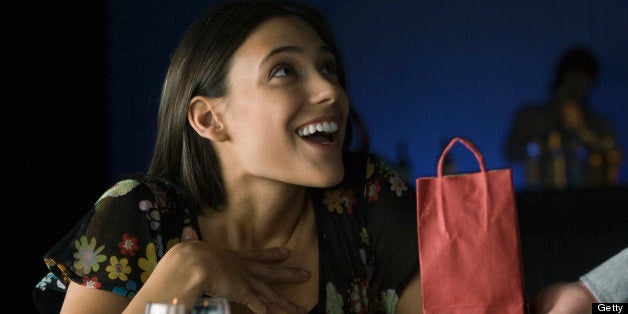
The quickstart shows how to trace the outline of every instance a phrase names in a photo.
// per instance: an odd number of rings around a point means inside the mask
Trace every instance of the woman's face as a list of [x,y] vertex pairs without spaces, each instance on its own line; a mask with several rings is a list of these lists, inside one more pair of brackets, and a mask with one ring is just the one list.
[[229,93],[222,101],[224,107],[221,113],[229,138],[220,152],[225,177],[233,176],[260,177],[299,185],[319,187],[336,185],[343,177],[342,148],[349,108],[349,102],[345,90],[340,86],[336,71],[335,56],[310,25],[295,17],[278,17],[267,20],[255,29],[233,55],[227,77]]

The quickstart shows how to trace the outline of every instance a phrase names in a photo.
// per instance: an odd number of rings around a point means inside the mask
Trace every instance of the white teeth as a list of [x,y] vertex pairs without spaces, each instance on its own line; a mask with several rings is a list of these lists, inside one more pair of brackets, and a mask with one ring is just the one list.
[[327,121],[320,123],[316,123],[305,126],[298,130],[297,132],[299,136],[307,136],[312,134],[318,131],[319,132],[333,133],[337,131],[338,129],[338,125],[336,122],[330,121],[328,122]]
[[327,122],[323,122],[323,123],[322,127],[324,132],[330,132],[331,128],[329,123]]

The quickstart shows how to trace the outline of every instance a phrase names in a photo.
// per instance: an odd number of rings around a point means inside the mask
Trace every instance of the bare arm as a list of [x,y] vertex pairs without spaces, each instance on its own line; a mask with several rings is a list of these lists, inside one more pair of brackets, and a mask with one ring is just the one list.
[[276,248],[263,249],[238,252],[214,248],[204,242],[183,235],[181,239],[190,239],[172,247],[161,259],[144,285],[132,299],[111,292],[85,287],[72,282],[68,288],[61,313],[144,313],[145,304],[149,301],[162,300],[172,300],[176,297],[183,304],[191,305],[203,294],[219,297],[224,297],[231,301],[247,305],[255,313],[268,313],[270,304],[291,313],[304,312],[298,306],[272,289],[269,283],[278,281],[293,282],[302,282],[308,280],[310,276],[305,276],[296,269],[274,265],[289,256],[289,251]]
[[417,273],[413,279],[409,283],[403,291],[397,304],[396,313],[401,314],[418,314],[422,313],[422,299],[420,281],[420,275]]
[[130,299],[124,296],[102,290],[85,287],[73,282],[71,282],[68,287],[63,305],[60,314],[73,313],[87,313],[87,312],[96,314],[105,313],[122,313],[125,308],[129,303]]

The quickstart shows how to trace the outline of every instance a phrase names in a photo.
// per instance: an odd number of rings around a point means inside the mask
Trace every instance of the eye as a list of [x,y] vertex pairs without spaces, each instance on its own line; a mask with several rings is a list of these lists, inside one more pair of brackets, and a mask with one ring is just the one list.
[[294,66],[289,62],[282,62],[273,68],[270,75],[271,78],[276,77],[283,77],[294,76],[296,75],[296,71],[294,70]]

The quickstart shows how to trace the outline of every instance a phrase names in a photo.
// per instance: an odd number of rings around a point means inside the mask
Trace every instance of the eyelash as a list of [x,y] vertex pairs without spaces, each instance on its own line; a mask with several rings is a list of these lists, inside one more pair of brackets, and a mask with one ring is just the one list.
[[[284,76],[279,76],[281,77],[292,76],[297,74],[295,68],[295,66],[293,62],[289,60],[284,60],[273,67],[269,76],[271,79],[276,77],[277,73],[282,70],[288,69],[293,73],[288,73]],[[328,72],[324,74],[334,75],[338,74],[336,65],[335,61],[327,61],[322,64],[322,70]]]
[[[292,70],[292,72],[297,72],[293,70],[295,69],[294,65],[291,61],[287,60],[283,60],[285,61],[281,61],[280,63],[273,67],[272,71],[271,69],[270,78],[271,78],[275,77],[278,72],[284,69],[288,68]],[[285,75],[287,76],[291,75],[289,74]]]

